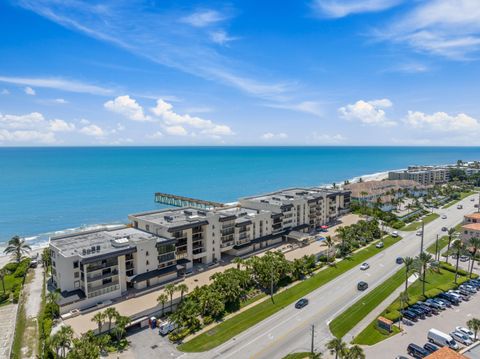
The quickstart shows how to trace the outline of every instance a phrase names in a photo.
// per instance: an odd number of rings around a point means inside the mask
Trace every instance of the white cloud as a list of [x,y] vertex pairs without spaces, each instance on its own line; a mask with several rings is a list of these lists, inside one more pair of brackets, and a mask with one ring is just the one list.
[[411,10],[385,28],[379,30],[376,34],[377,38],[406,44],[416,50],[435,54],[455,59],[467,59],[469,54],[480,51],[480,8],[478,0],[433,0],[420,2]]
[[3,95],[9,95],[10,93],[10,91],[6,89],[2,89],[2,91],[0,91],[0,94]]
[[222,30],[217,30],[219,31],[213,31],[210,33],[210,37],[213,42],[222,45],[228,44],[227,43],[238,39],[237,37],[233,37],[229,35],[226,31]]
[[311,114],[317,116],[323,116],[323,110],[321,104],[315,101],[304,101],[299,103],[269,103],[265,105],[268,107],[282,109],[306,113]]
[[97,137],[102,137],[106,136],[106,132],[100,127],[94,124],[90,124],[90,125],[84,127],[80,129],[80,132],[88,136]]
[[22,129],[35,127],[41,125],[45,120],[44,116],[38,112],[31,112],[33,113],[22,115],[14,115],[8,114],[2,115],[0,112],[0,127],[16,129]]
[[108,95],[114,92],[110,89],[104,88],[99,86],[93,85],[72,80],[68,80],[60,78],[39,78],[17,77],[0,76],[0,82],[10,83],[20,85],[25,85],[37,87],[54,89],[59,90],[70,92],[81,93],[87,93],[95,95]]
[[416,129],[423,129],[441,132],[461,132],[467,134],[476,133],[480,132],[480,121],[463,113],[455,115],[450,115],[444,112],[437,112],[430,115],[417,111],[409,111],[405,120],[406,124]]
[[36,94],[35,90],[32,88],[28,86],[24,88],[25,95],[26,94],[31,96],[35,96]]
[[166,132],[171,135],[178,136],[186,136],[188,135],[188,131],[182,126],[178,125],[174,126],[169,126],[165,127],[165,132]]
[[163,133],[159,132],[161,131],[157,131],[152,134],[147,135],[147,138],[152,139],[159,139],[164,137]]
[[54,102],[60,104],[67,104],[68,102],[68,101],[62,98],[61,98],[54,99]]
[[36,143],[51,144],[56,142],[54,133],[50,132],[44,132],[33,130],[19,130],[11,131],[4,129],[0,129],[0,142],[27,143],[27,144]]
[[59,119],[55,119],[50,121],[49,122],[49,127],[51,131],[56,132],[70,132],[75,130],[76,128],[74,124],[73,123],[69,123],[63,120]]
[[188,24],[192,26],[201,28],[202,27],[207,27],[225,20],[226,16],[217,11],[213,10],[201,10],[203,11],[198,11],[191,14],[180,19],[180,22]]
[[393,7],[404,1],[402,0],[314,0],[312,4],[313,8],[321,15],[334,18],[341,18],[352,14],[382,11]]
[[159,98],[155,107],[151,109],[152,113],[163,120],[168,126],[187,125],[202,130],[202,133],[220,135],[229,135],[233,134],[229,126],[217,124],[211,121],[195,116],[191,116],[188,114],[179,114],[173,111],[173,106],[169,103]]
[[354,120],[359,121],[364,124],[372,125],[389,126],[395,125],[396,122],[389,120],[384,109],[393,106],[392,102],[388,99],[380,99],[369,101],[359,100],[354,104],[350,104],[344,107],[339,108],[339,112],[342,117],[348,120]]
[[313,132],[312,136],[311,136],[313,140],[315,143],[326,144],[335,144],[343,142],[347,139],[347,138],[340,134],[330,135],[331,134]]
[[13,143],[18,142],[28,144],[28,142],[35,143],[41,143],[50,144],[56,142],[55,135],[49,125],[49,123],[41,113],[37,112],[33,112],[31,113],[22,115],[2,114],[0,112],[0,142],[11,142]]
[[82,118],[84,119],[80,119],[80,124],[85,125],[89,125],[91,122],[89,120]]
[[142,107],[133,99],[129,95],[117,96],[114,100],[108,101],[104,103],[104,107],[108,110],[119,114],[134,121],[148,121],[152,119],[145,115]]
[[288,135],[285,133],[276,133],[268,132],[266,133],[265,133],[260,137],[264,140],[270,141],[271,140],[279,140],[288,138]]

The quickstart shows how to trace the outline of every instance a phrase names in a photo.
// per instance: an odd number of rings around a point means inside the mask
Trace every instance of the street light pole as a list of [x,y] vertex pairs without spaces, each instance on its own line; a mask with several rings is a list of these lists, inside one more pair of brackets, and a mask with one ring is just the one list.
[[422,225],[421,240],[421,246],[420,250],[421,249],[420,253],[423,253],[424,237],[424,223],[422,220]]
[[313,357],[314,351],[314,325],[312,325],[311,336],[311,353]]
[[437,260],[439,260],[438,249],[438,242],[439,236],[437,233],[436,238],[435,254],[435,260],[439,261]]

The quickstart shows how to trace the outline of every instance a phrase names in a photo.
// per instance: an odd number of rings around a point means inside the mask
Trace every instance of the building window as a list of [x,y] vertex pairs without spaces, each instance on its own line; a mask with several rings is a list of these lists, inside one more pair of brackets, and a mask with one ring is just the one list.
[[74,281],[74,287],[76,288],[80,288],[80,281]]
[[149,261],[147,259],[146,263],[147,267],[149,265]]
[[107,278],[105,279],[104,279],[102,283],[103,285],[108,284],[112,282],[112,278]]
[[74,272],[74,278],[79,278],[79,272]]
[[52,261],[52,267],[56,267],[56,262],[54,261]]
[[79,262],[78,261],[74,261],[73,264],[73,268],[78,268],[79,266]]
[[150,231],[150,227],[147,223],[146,227],[146,231]]
[[149,256],[149,252],[147,250],[146,252],[146,256]]

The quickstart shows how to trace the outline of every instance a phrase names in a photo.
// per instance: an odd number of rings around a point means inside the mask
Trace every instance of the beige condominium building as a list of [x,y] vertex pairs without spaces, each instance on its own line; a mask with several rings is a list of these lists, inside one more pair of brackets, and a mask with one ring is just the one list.
[[473,213],[464,216],[464,221],[462,227],[462,233],[461,237],[464,241],[468,241],[471,237],[476,237],[480,238],[480,213]]
[[116,229],[74,233],[51,238],[50,247],[53,261],[52,282],[63,293],[60,302],[62,313],[77,309],[81,309],[125,295],[130,290],[138,290],[175,280],[191,272],[194,265],[217,263],[224,255],[239,256],[277,244],[287,239],[290,233],[309,232],[334,221],[350,207],[350,192],[317,188],[294,188],[258,196],[243,198],[234,206],[227,206],[206,210],[188,207],[151,211],[129,215],[130,226]]
[[444,183],[448,182],[450,175],[450,167],[423,166],[410,166],[407,170],[399,171],[392,171],[388,173],[388,179],[393,180],[410,180],[415,181],[425,186]]

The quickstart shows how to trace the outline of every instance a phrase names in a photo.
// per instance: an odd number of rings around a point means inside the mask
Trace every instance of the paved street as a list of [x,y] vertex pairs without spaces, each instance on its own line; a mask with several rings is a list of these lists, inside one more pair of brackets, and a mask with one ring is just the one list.
[[[181,357],[188,358],[263,358],[267,359],[281,358],[287,354],[293,352],[310,350],[310,333],[312,324],[316,326],[315,347],[323,351],[325,343],[331,338],[328,328],[328,322],[394,273],[400,267],[395,262],[395,258],[399,256],[414,256],[418,254],[420,247],[420,237],[414,232],[401,233],[404,239],[369,260],[371,268],[367,271],[363,272],[356,268],[344,274],[308,295],[311,304],[301,310],[296,310],[292,305],[279,312],[211,351],[205,353],[187,354]],[[469,201],[471,197],[477,198],[477,194],[458,202],[463,204],[463,210],[458,210],[455,205],[445,209],[439,209],[438,213],[447,214],[447,219],[438,219],[425,226],[425,247],[434,242],[437,234],[445,234],[440,230],[443,226],[452,227],[462,221],[463,215],[474,211],[474,202]],[[356,288],[356,283],[361,280],[369,282],[369,290],[359,293]]]

